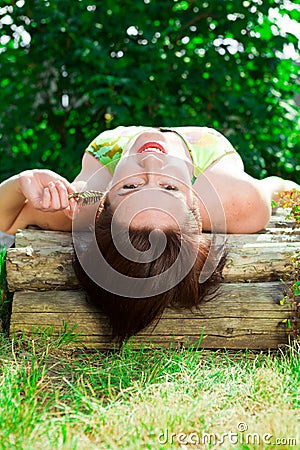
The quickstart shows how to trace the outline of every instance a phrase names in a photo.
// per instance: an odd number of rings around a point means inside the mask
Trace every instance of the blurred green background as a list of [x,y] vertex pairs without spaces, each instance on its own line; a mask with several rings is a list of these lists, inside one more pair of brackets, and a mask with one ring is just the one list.
[[51,168],[71,180],[79,170],[82,154],[88,143],[103,130],[121,125],[141,125],[164,126],[196,125],[214,127],[226,135],[243,157],[248,172],[259,178],[269,175],[278,175],[300,181],[299,109],[296,104],[299,93],[299,38],[295,34],[295,24],[300,18],[300,5],[286,0],[209,1],[151,0],[33,0],[1,1],[0,9],[0,180],[27,168]]

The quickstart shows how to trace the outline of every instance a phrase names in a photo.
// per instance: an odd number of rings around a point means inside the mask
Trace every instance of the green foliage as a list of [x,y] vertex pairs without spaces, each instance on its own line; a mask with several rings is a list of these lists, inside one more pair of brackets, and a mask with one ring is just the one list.
[[[292,311],[291,312],[291,319],[283,321],[290,330],[291,337],[298,340],[300,343],[300,250],[297,250],[286,265],[287,269],[286,275],[282,281],[286,284],[286,294],[282,301],[282,305],[286,300],[290,303]],[[289,191],[282,191],[279,195],[279,197],[276,203],[276,207],[279,206],[287,210],[286,219],[293,221],[295,228],[300,228],[300,191],[294,189]]]
[[279,206],[288,210],[288,212],[286,216],[286,219],[290,220],[295,222],[295,227],[296,227],[300,228],[300,191],[296,190],[297,189],[293,189],[288,191],[283,191],[279,193],[279,197],[277,201],[278,202],[275,202],[276,207]]
[[10,317],[11,309],[12,294],[7,292],[6,275],[6,264],[5,266],[6,258],[6,249],[0,247],[0,334],[2,330],[6,332],[8,330]]
[[100,132],[113,126],[138,124],[158,126],[200,125],[212,126],[225,134],[240,152],[250,173],[258,177],[270,174],[299,179],[300,167],[300,147],[298,141],[297,115],[294,99],[299,89],[297,82],[298,65],[290,59],[283,59],[280,55],[285,44],[297,44],[297,38],[288,31],[284,37],[276,24],[269,19],[268,12],[271,7],[278,7],[280,15],[287,14],[297,21],[297,11],[286,9],[284,0],[210,1],[147,0],[129,1],[93,0],[10,0],[2,2],[0,12],[1,27],[0,54],[0,105],[1,179],[29,167],[49,167],[71,178],[78,172],[82,153],[86,145]]

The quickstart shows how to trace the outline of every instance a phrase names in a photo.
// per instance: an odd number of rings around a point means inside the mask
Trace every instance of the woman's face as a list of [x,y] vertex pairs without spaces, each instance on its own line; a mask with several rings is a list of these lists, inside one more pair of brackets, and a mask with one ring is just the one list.
[[129,143],[114,172],[108,197],[113,211],[118,213],[118,221],[123,221],[138,227],[153,225],[157,228],[171,227],[176,226],[175,219],[179,220],[185,216],[187,208],[192,207],[192,194],[191,181],[193,174],[193,165],[185,144],[179,136],[171,132],[161,132],[157,130],[152,130],[143,133]]

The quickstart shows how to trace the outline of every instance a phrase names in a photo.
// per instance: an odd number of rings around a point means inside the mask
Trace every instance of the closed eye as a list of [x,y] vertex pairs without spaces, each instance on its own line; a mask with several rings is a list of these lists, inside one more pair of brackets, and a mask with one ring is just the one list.
[[135,189],[139,187],[139,184],[133,183],[131,184],[127,184],[122,186],[123,189]]
[[178,191],[179,190],[178,187],[177,187],[173,185],[165,184],[160,186],[164,187],[163,188],[170,191],[170,190],[174,191]]
[[[171,191],[176,191],[180,190],[176,186],[167,184],[161,184],[160,186],[164,189]],[[131,190],[136,189],[141,185],[134,183],[130,184],[127,184],[122,187],[122,188],[126,190]]]

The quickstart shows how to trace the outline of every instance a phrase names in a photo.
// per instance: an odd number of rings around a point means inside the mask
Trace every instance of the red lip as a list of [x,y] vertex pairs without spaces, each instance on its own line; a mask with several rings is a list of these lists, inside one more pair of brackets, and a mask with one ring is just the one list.
[[166,151],[162,145],[156,142],[147,142],[139,149],[137,153],[141,153],[149,148],[155,148],[159,150],[163,153],[166,154]]

